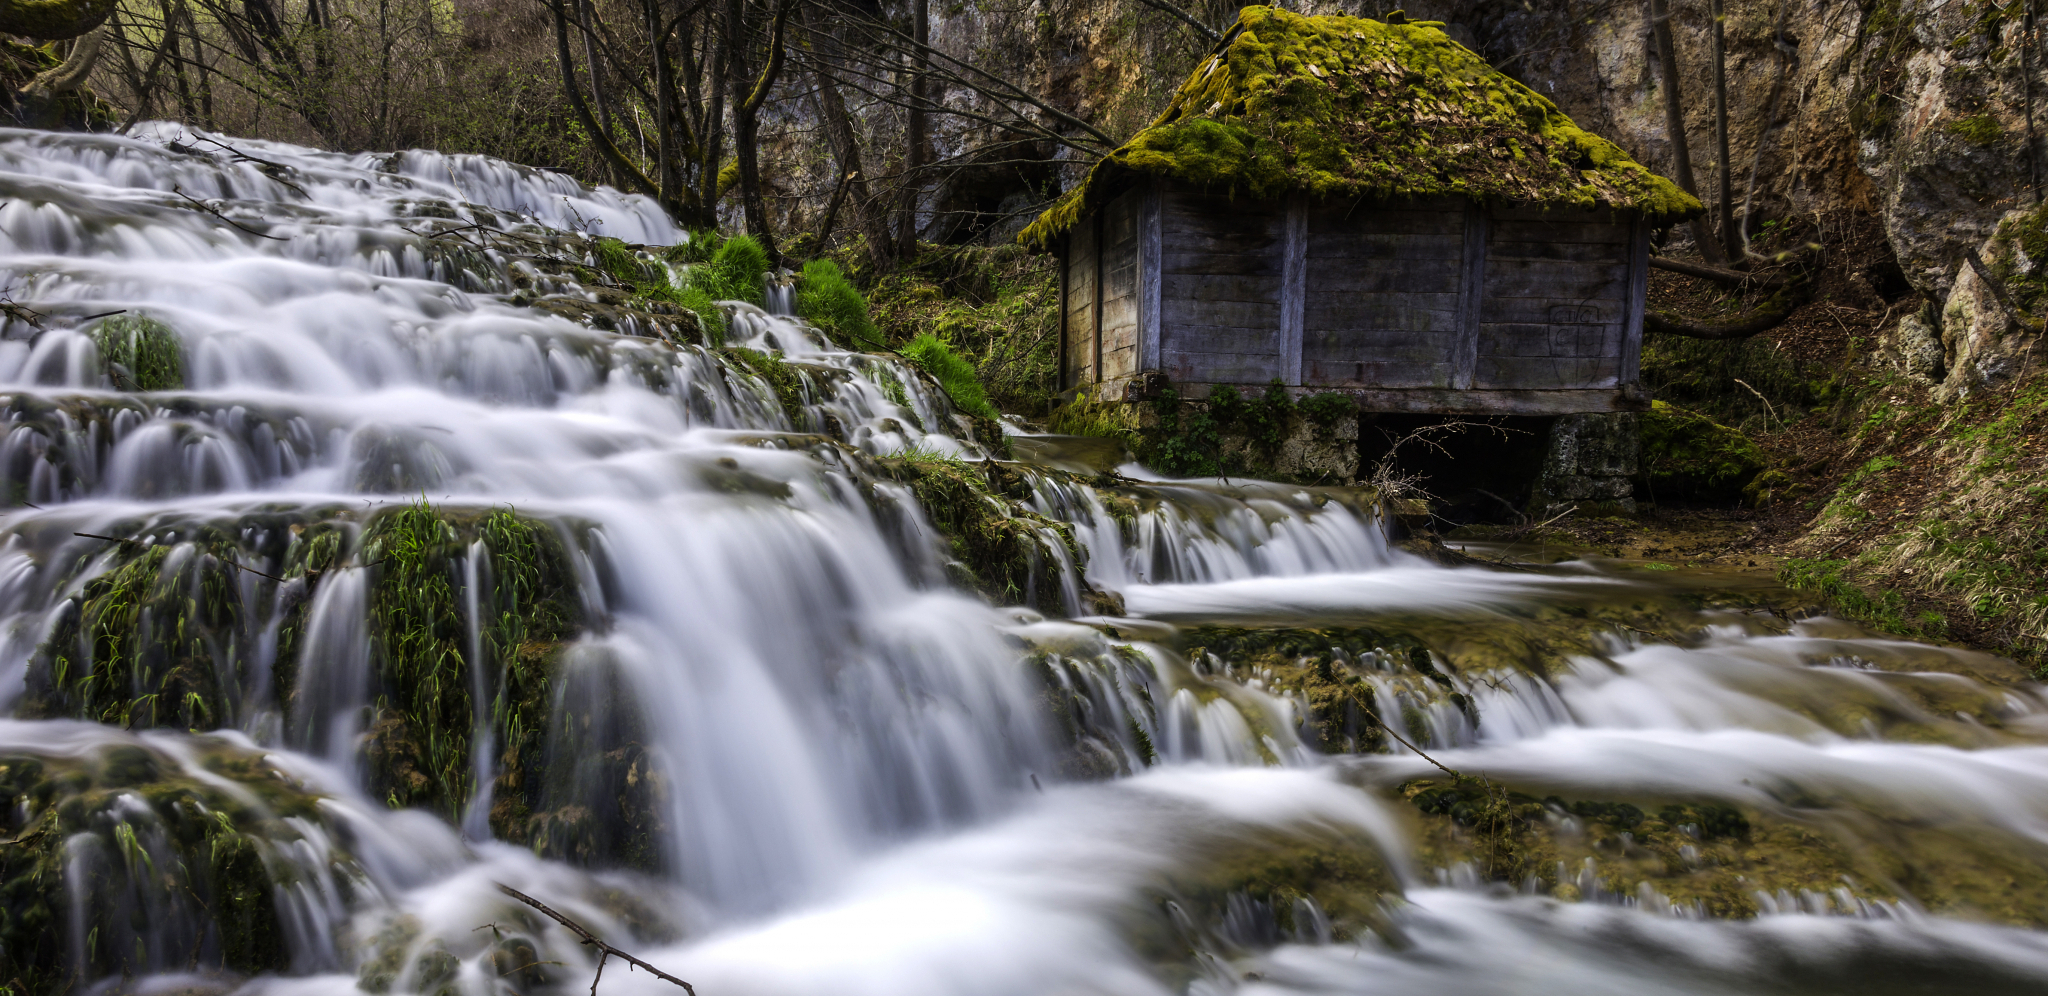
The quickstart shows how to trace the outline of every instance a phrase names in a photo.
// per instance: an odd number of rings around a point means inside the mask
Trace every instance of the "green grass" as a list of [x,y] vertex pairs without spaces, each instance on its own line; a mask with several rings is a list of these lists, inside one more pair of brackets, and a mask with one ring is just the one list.
[[961,411],[980,418],[995,419],[999,413],[989,400],[973,365],[955,353],[949,345],[931,333],[922,333],[900,349],[901,354],[935,380]]
[[636,297],[676,305],[696,314],[710,344],[722,344],[728,325],[719,301],[740,300],[759,306],[765,302],[764,278],[768,268],[767,254],[757,241],[746,235],[723,238],[713,231],[697,232],[664,253],[664,261],[686,265],[681,286],[671,281],[666,267],[643,261],[620,240],[602,237],[594,240],[593,253],[599,268]]
[[872,349],[882,347],[882,336],[871,318],[868,302],[846,277],[836,262],[828,259],[815,259],[803,264],[797,288],[797,313],[803,319],[844,343],[859,348]]
[[133,315],[120,315],[102,321],[95,326],[91,334],[109,378],[117,389],[137,391],[177,390],[185,385],[185,369],[181,344],[172,328],[155,319]]
[[1779,571],[1780,578],[1788,587],[1817,594],[1832,608],[1848,618],[1891,632],[1911,636],[1937,636],[1946,631],[1946,620],[1937,613],[1923,613],[1910,618],[1904,597],[1896,590],[1888,588],[1874,590],[1857,583],[1851,572],[1853,563],[1850,559],[1793,558],[1785,561]]

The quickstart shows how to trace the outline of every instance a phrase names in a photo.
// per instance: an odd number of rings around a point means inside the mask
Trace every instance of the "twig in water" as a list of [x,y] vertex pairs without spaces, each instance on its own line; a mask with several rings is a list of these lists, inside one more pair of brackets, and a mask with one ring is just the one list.
[[257,237],[277,241],[289,241],[289,237],[280,237],[258,232],[228,217],[216,209],[186,194],[175,185],[172,192],[194,206],[239,230]]
[[[248,154],[228,144],[206,136],[198,136],[198,140],[226,150],[239,162],[249,162],[269,167],[277,171],[291,171],[292,167]],[[268,170],[259,170],[274,181],[294,191],[310,200],[310,195],[301,187]]]
[[579,937],[583,945],[596,948],[601,954],[591,988],[594,996],[607,958],[619,957],[630,965],[642,968],[659,978],[678,986],[695,996],[695,990],[691,984],[599,939],[585,928],[537,900],[499,882],[497,887],[504,893],[554,920]]
[[[286,583],[286,579],[281,578],[242,564],[232,559],[226,558],[220,558],[222,563],[240,570],[260,576],[281,583]],[[80,537],[97,539],[127,545],[148,545],[136,540],[74,531],[73,535]]]

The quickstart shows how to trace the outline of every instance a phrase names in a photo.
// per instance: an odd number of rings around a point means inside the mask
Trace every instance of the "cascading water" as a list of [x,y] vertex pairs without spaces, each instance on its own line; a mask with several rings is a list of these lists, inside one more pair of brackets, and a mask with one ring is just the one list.
[[[2048,985],[2048,852],[2048,696],[1987,658],[1729,612],[1673,643],[1601,623],[1602,605],[1657,594],[1608,572],[1521,574],[1440,568],[1394,548],[1353,493],[1250,482],[1177,482],[1016,460],[902,360],[846,351],[794,319],[786,273],[710,325],[618,276],[623,265],[665,285],[688,276],[658,249],[687,240],[646,201],[487,159],[426,153],[344,156],[154,126],[134,138],[0,131],[0,275],[9,304],[0,357],[7,426],[0,453],[0,782],[13,800],[0,857],[0,958],[19,991],[484,994],[588,991],[594,954],[496,889],[514,886],[714,995],[721,993],[1357,992],[1430,987],[1459,992],[1817,992]],[[601,991],[665,991],[613,962]]]

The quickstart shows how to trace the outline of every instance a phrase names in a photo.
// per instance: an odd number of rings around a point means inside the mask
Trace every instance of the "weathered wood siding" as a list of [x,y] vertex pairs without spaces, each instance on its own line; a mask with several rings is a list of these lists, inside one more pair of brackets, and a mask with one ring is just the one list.
[[1283,369],[1286,352],[1281,341],[1285,214],[1275,204],[1168,190],[1163,196],[1160,211],[1160,368],[1173,383],[1266,384],[1277,378],[1292,381],[1294,373]]
[[1306,284],[1300,383],[1306,386],[1410,388],[1452,387],[1460,338],[1460,304],[1466,221],[1462,201],[1406,201],[1390,205],[1369,203],[1326,203],[1307,211]]
[[1223,383],[1257,390],[1276,381],[1300,391],[1341,390],[1377,410],[1560,413],[1640,406],[1637,377],[1646,268],[1646,228],[1631,217],[1606,211],[1487,209],[1454,198],[1431,201],[1336,203],[1234,201],[1184,189],[1138,187],[1110,203],[1070,233],[1065,256],[1062,371],[1066,386],[1097,383],[1114,392],[1155,371],[1193,397]]
[[1134,189],[1106,205],[1101,213],[1102,279],[1099,349],[1100,366],[1096,379],[1104,383],[1130,377],[1139,372],[1140,333],[1139,208],[1143,193]]
[[1068,387],[1094,383],[1096,379],[1095,353],[1096,333],[1096,275],[1098,260],[1095,243],[1095,225],[1091,218],[1074,227],[1068,237],[1066,256],[1064,315],[1065,345],[1062,361],[1062,383]]
[[1552,390],[1619,387],[1623,380],[1623,357],[1630,320],[1635,228],[1628,217],[1605,211],[1544,211],[1523,209],[1491,211],[1473,386],[1482,389]]

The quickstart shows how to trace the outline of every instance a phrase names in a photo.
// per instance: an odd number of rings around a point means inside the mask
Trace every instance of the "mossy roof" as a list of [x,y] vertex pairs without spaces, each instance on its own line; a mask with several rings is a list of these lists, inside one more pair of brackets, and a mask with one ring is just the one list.
[[1021,243],[1043,248],[1141,175],[1169,179],[1227,195],[1266,199],[1296,193],[1327,197],[1413,198],[1458,195],[1489,203],[1634,210],[1660,226],[1702,213],[1699,200],[1630,158],[1616,145],[1575,125],[1553,102],[1504,74],[1444,33],[1437,22],[1406,22],[1396,13],[1388,23],[1344,16],[1306,16],[1266,6],[1247,7],[1212,56],[1202,61],[1158,120],[1094,165],[1085,180],[1019,234]]

